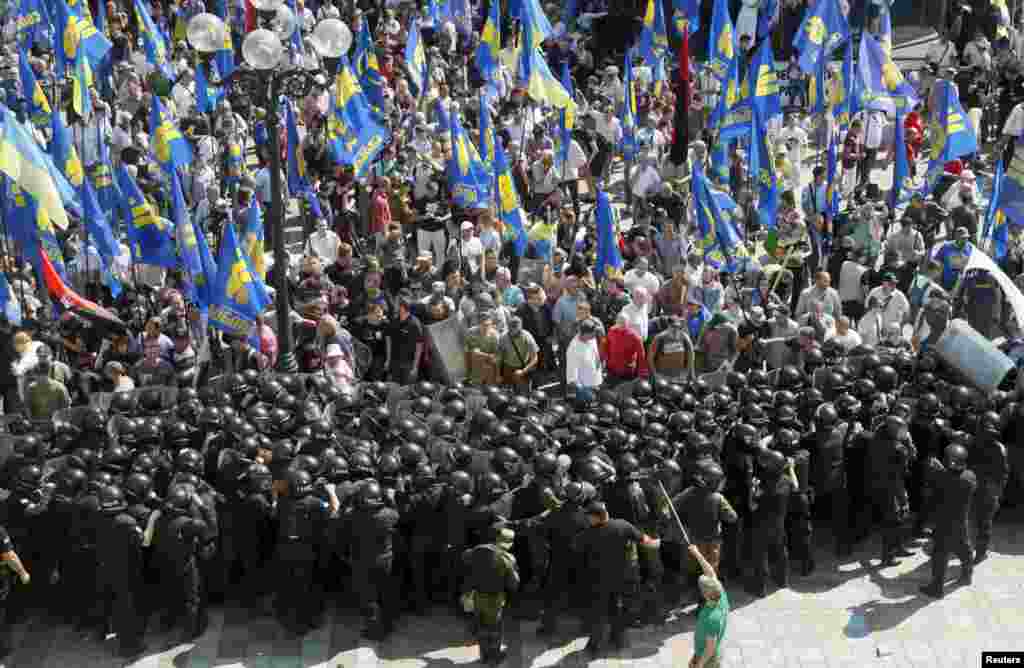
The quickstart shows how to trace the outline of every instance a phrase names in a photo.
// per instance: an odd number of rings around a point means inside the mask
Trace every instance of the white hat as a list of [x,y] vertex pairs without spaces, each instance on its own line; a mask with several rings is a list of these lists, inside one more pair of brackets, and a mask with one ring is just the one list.
[[461,226],[461,230],[464,231],[469,230],[473,230],[474,228],[474,224],[468,221],[464,221]]
[[340,345],[336,343],[331,343],[327,345],[326,350],[325,357],[328,359],[344,356]]

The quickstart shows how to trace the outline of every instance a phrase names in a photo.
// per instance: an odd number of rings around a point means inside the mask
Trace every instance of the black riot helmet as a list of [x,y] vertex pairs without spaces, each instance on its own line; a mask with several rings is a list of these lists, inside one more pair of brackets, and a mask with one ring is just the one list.
[[803,384],[804,376],[800,369],[793,365],[785,365],[779,372],[777,387],[780,389],[797,389]]
[[618,458],[615,466],[617,474],[620,478],[627,478],[636,474],[640,468],[640,463],[638,458],[631,453],[625,453]]
[[479,486],[481,495],[488,499],[493,499],[509,492],[508,485],[502,476],[494,472],[487,472],[481,476]]
[[566,484],[565,489],[565,494],[567,501],[577,506],[584,506],[596,497],[596,490],[591,483],[573,481]]
[[313,490],[313,479],[308,471],[296,469],[292,469],[286,473],[286,479],[288,490],[288,495],[293,498],[299,498],[310,495]]
[[469,473],[464,470],[459,469],[452,472],[449,477],[449,483],[452,490],[457,494],[462,495],[473,494],[475,490],[475,483],[473,478]]
[[366,480],[358,487],[356,499],[358,506],[365,510],[372,510],[382,507],[384,503],[384,493],[380,484],[375,480]]
[[894,367],[890,365],[884,364],[875,369],[873,376],[875,384],[879,392],[892,392],[899,386],[899,375]]
[[124,491],[118,485],[110,485],[104,487],[99,490],[99,499],[101,512],[107,515],[112,515],[124,511],[128,506]]
[[818,407],[814,414],[814,420],[816,427],[820,430],[831,428],[839,421],[839,416],[834,405],[830,403],[824,403]]
[[669,418],[667,426],[674,436],[679,437],[683,436],[693,428],[694,421],[694,417],[692,413],[683,411],[673,413]]
[[1001,420],[999,414],[993,411],[987,411],[980,416],[978,425],[980,433],[988,435],[999,435],[1001,432]]
[[944,455],[945,464],[948,469],[954,471],[962,471],[966,468],[968,457],[968,452],[965,447],[957,443],[952,443],[945,448]]
[[782,453],[771,449],[765,448],[758,453],[758,465],[764,475],[771,477],[780,476],[785,469],[786,463],[786,458]]
[[890,415],[885,418],[884,425],[884,431],[886,436],[893,440],[901,440],[907,438],[908,428],[907,422],[902,418],[894,415]]
[[535,475],[548,477],[556,474],[558,470],[558,459],[553,453],[545,452],[535,456],[533,460],[533,470]]
[[694,481],[697,486],[705,489],[717,490],[725,478],[725,474],[721,466],[712,460],[704,458],[698,461],[697,468],[694,478]]
[[128,474],[123,484],[123,489],[126,497],[132,503],[141,503],[149,497],[153,488],[153,480],[149,475],[139,472]]
[[653,389],[649,381],[645,380],[639,380],[634,385],[632,393],[632,397],[643,406],[653,401]]

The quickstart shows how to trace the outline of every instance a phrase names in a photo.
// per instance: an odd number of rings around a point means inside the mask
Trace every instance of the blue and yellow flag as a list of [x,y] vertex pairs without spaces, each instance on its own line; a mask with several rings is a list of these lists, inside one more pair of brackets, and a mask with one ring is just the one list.
[[811,114],[824,113],[827,109],[831,107],[832,100],[826,87],[826,79],[825,74],[826,66],[826,62],[823,58],[817,65],[815,69],[814,76],[810,78],[808,90],[808,105]]
[[995,24],[995,34],[997,39],[1002,38],[1007,38],[1010,36],[1011,24],[1010,12],[1008,6],[1007,0],[991,0],[992,13]]
[[495,137],[493,129],[493,124],[489,107],[487,103],[485,90],[481,88],[478,95],[479,109],[479,131],[478,140],[481,159],[488,171],[494,171],[495,151]]
[[664,3],[660,0],[648,0],[647,8],[645,13],[642,27],[639,38],[638,51],[644,62],[654,70],[658,67],[658,63],[663,60],[669,48],[664,11]]
[[711,171],[710,176],[717,184],[728,184],[730,180],[730,171],[729,156],[733,140],[721,140],[714,143],[710,148],[710,163]]
[[526,227],[526,216],[522,209],[509,164],[500,142],[492,131],[491,143],[494,148],[494,168],[497,186],[496,199],[497,209],[501,222],[515,233],[514,246],[516,255],[521,257],[525,254],[528,243],[528,233]]
[[772,119],[782,114],[782,107],[779,92],[780,91],[770,39],[764,39],[751,62],[748,78],[752,83],[753,93],[751,100],[757,116],[759,116],[762,129],[766,129]]
[[1000,188],[997,199],[998,203],[997,207],[1004,215],[1009,223],[1016,227],[1024,226],[1024,151],[1016,150],[1010,163],[1006,167],[1004,176],[1001,180]]
[[19,51],[19,71],[23,97],[27,104],[28,116],[36,127],[43,128],[49,124],[52,111],[50,104],[43,90],[30,66],[25,51]]
[[179,168],[189,165],[192,161],[193,156],[191,147],[174,122],[169,113],[160,101],[159,96],[153,94],[150,121],[150,146],[152,153],[165,172],[171,172]]
[[987,209],[983,229],[983,240],[993,240],[993,255],[997,261],[1005,257],[1008,232],[1007,217],[999,208],[1003,184],[1005,175],[1003,158],[999,158],[993,179],[992,190]]
[[752,121],[752,106],[750,102],[750,86],[751,80],[749,76],[740,81],[739,57],[734,57],[728,68],[727,78],[723,83],[724,93],[719,95],[717,104],[710,115],[708,123],[711,128],[718,128],[719,141],[726,141],[746,136],[751,131]]
[[285,116],[287,147],[287,172],[288,190],[293,193],[298,193],[310,187],[304,155],[300,144],[292,101],[288,100],[285,106]]
[[523,30],[522,38],[527,38],[520,42],[520,46],[527,47],[535,51],[547,39],[552,36],[554,30],[538,0],[519,0],[509,4],[508,11],[512,18],[519,20]]
[[621,152],[624,160],[629,161],[636,159],[638,150],[637,133],[637,116],[635,86],[632,63],[632,49],[626,51],[624,64],[623,77],[624,99],[619,119],[622,131]]
[[826,189],[827,214],[832,221],[838,215],[841,201],[840,190],[838,180],[838,134],[833,132],[829,138],[826,159]]
[[51,20],[48,9],[42,0],[20,0],[16,21],[16,28],[17,40],[21,48],[29,49],[35,44],[36,40],[46,40],[50,28]]
[[100,255],[108,266],[112,265],[114,259],[120,255],[120,247],[114,235],[108,218],[99,203],[94,189],[90,181],[86,178],[81,187],[81,196],[83,205],[85,229],[89,237],[90,242],[94,244]]
[[709,53],[707,63],[714,75],[722,82],[727,81],[731,65],[737,58],[737,42],[733,25],[729,12],[728,0],[715,0],[708,46]]
[[256,318],[272,303],[266,291],[263,281],[256,275],[251,262],[238,240],[233,224],[225,224],[223,240],[218,263],[219,269],[217,277],[213,285],[212,300],[209,309],[210,324],[225,333],[240,337],[248,337]]
[[[572,140],[572,132],[574,125],[574,117],[573,110],[568,108],[560,109],[559,116],[559,133],[558,158],[559,164],[564,166],[568,160],[570,147]],[[568,59],[563,59],[562,63],[561,82],[564,88],[570,96],[574,98],[574,89],[570,72]]]
[[353,166],[357,178],[363,177],[380,152],[390,140],[390,133],[375,120],[369,109],[369,105],[347,58],[343,55],[340,61],[335,87],[335,96],[332,100],[332,108],[328,116],[329,149],[335,163]]
[[956,86],[949,81],[939,80],[933,85],[932,96],[934,104],[930,125],[931,151],[929,163],[921,191],[922,196],[930,195],[944,172],[945,163],[978,151],[978,145],[974,129],[960,102]]
[[90,168],[87,177],[94,187],[99,204],[105,213],[109,216],[119,207],[122,199],[113,175],[113,171],[108,152],[102,151],[101,161]]
[[624,264],[620,251],[618,241],[618,213],[612,205],[607,192],[598,189],[596,199],[595,217],[597,252],[593,273],[596,278],[600,279],[607,275],[609,268],[620,270]]
[[58,168],[76,190],[80,189],[85,179],[84,168],[72,140],[71,134],[58,111],[51,114],[51,138],[49,151]]
[[225,98],[226,91],[223,86],[216,86],[211,84],[208,72],[208,64],[201,62],[196,64],[195,73],[196,107],[200,113],[212,113],[221,100]]
[[[222,78],[227,78],[235,70],[234,47],[232,36],[232,30],[224,30],[224,43],[222,49],[216,51],[214,58],[217,65],[217,70]],[[209,10],[223,20],[226,25],[231,25],[231,20],[228,14],[226,2],[214,2],[214,8]]]
[[459,206],[465,208],[485,208],[490,203],[491,187],[491,176],[482,162],[477,149],[463,128],[457,114],[450,114],[452,157],[448,163],[448,179],[454,202]]
[[501,20],[500,9],[501,3],[497,1],[490,2],[490,8],[480,37],[480,41],[476,53],[476,62],[482,78],[486,80],[493,80],[500,65],[499,56],[501,49]]
[[537,103],[550,105],[558,109],[567,109],[574,117],[577,105],[571,95],[553,75],[545,59],[537,48],[529,48],[528,45],[535,39],[531,36],[534,29],[530,23],[523,23],[517,67],[517,83],[526,89],[529,96]]
[[673,14],[672,21],[676,32],[681,38],[685,30],[691,35],[698,31],[700,27],[700,0],[673,0]]
[[883,2],[880,7],[878,41],[883,50],[886,55],[891,57],[892,51],[892,29],[890,11],[887,5]]
[[174,239],[169,225],[148,201],[123,163],[117,169],[115,174],[122,197],[121,204],[122,219],[125,221],[131,254],[136,262],[172,269],[178,266]]
[[905,135],[904,117],[901,108],[897,107],[895,111],[894,142],[893,146],[894,156],[893,186],[889,195],[889,206],[893,211],[902,200],[902,189],[913,190],[913,185],[910,179],[910,172]]
[[3,179],[6,196],[3,198],[4,214],[8,232],[21,248],[24,255],[41,274],[42,270],[40,253],[45,253],[60,276],[67,280],[65,264],[62,250],[50,219],[39,205],[37,199],[22,189],[9,175]]
[[861,80],[854,69],[853,50],[853,41],[848,39],[844,51],[844,57],[841,69],[833,82],[833,108],[837,124],[840,130],[845,130],[851,123],[854,116],[861,111]]
[[[218,275],[217,266],[214,261],[201,226],[196,225],[192,220],[184,200],[180,178],[175,172],[172,176],[172,215],[176,232],[177,252],[180,259],[180,265],[183,269],[185,293],[188,298],[199,306],[201,312],[206,313],[213,300],[213,287]],[[233,231],[233,225],[227,222],[225,230],[229,228]]]
[[361,87],[372,110],[379,115],[383,113],[384,99],[383,91],[385,86],[380,68],[376,49],[368,21],[363,20],[357,37],[353,62]]
[[736,203],[728,194],[714,187],[707,178],[698,164],[693,166],[691,183],[699,237],[696,244],[703,254],[706,265],[719,269],[724,267],[728,270],[735,266],[735,260],[747,254],[730,212],[736,208]]
[[148,62],[159,71],[164,78],[170,81],[174,81],[174,76],[169,59],[169,51],[163,34],[152,19],[145,0],[134,0],[138,31],[142,39]]
[[112,47],[111,42],[95,28],[86,0],[52,0],[54,22],[55,60],[57,77],[65,77],[70,65],[74,64],[76,55],[80,50],[85,57],[87,66],[92,70],[100,71],[106,58]]
[[[0,105],[0,165],[0,171],[12,179],[22,190],[26,191],[34,197],[50,222],[63,230],[69,225],[64,203],[74,198],[74,193],[64,193],[57,182],[59,179],[51,171],[53,163],[38,145],[26,127],[20,123],[12,112],[4,106]],[[77,171],[81,172],[80,162]]]
[[263,213],[257,198],[252,197],[247,211],[245,224],[242,233],[242,242],[246,252],[252,263],[253,269],[263,282],[266,278],[266,266],[264,244],[264,230]]
[[410,83],[410,91],[414,97],[420,97],[426,90],[429,84],[426,51],[420,31],[419,21],[413,18],[408,31],[408,36],[404,54],[404,60]]
[[894,113],[896,108],[911,109],[918,101],[914,88],[904,77],[901,70],[885,52],[877,40],[869,34],[862,35],[859,60],[859,70],[861,82],[863,86],[862,99],[865,108]]
[[22,322],[22,310],[20,302],[14,294],[12,289],[7,279],[6,272],[0,272],[0,313],[9,324],[16,326],[21,326]]
[[850,39],[850,28],[846,17],[840,8],[838,0],[818,0],[815,4],[807,8],[804,18],[793,41],[793,45],[800,54],[799,65],[805,73],[811,74],[819,61],[828,59],[831,52],[844,41]]
[[779,199],[778,177],[776,169],[774,156],[767,140],[767,128],[758,111],[755,109],[753,115],[752,131],[750,141],[749,171],[756,182],[759,194],[758,211],[760,222],[764,229],[774,229],[776,225],[776,216]]

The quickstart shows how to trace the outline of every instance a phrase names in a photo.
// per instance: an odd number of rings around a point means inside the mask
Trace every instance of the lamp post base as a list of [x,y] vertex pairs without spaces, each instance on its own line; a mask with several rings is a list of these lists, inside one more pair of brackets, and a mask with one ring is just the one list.
[[277,371],[281,373],[294,374],[298,372],[299,366],[295,355],[293,352],[290,351],[280,354],[277,366]]

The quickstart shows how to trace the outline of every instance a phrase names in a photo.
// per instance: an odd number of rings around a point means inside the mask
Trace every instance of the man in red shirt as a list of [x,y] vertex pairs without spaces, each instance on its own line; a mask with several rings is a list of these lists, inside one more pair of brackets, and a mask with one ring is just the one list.
[[627,325],[625,315],[618,314],[615,325],[609,329],[604,344],[604,355],[607,365],[608,376],[612,379],[620,381],[626,381],[641,377],[647,377],[649,373],[643,339]]
[[377,250],[383,243],[386,232],[392,221],[389,199],[390,195],[390,180],[386,177],[380,177],[377,181],[373,195],[371,205],[369,233],[375,238]]

